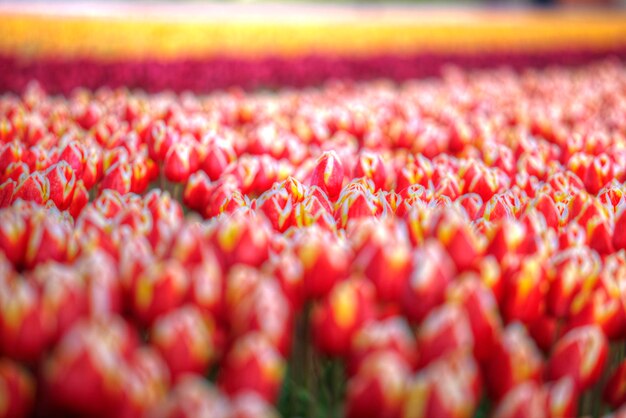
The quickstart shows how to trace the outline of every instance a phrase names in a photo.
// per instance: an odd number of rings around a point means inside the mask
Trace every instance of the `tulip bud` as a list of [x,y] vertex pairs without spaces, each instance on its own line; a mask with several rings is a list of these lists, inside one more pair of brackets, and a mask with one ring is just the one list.
[[118,192],[120,194],[125,194],[130,192],[132,187],[132,166],[127,162],[117,162],[108,168],[104,174],[104,178],[102,180],[99,187],[100,193],[107,189],[111,189]]
[[7,167],[12,163],[22,161],[25,153],[24,146],[22,143],[16,141],[8,143],[3,144],[0,148],[0,175],[3,175],[6,171]]
[[432,310],[420,326],[417,337],[418,349],[419,356],[418,367],[423,367],[438,359],[446,356],[458,351],[463,352],[471,352],[473,349],[474,342],[470,325],[463,310],[458,306],[451,304],[445,304]]
[[576,328],[570,331],[557,341],[547,366],[547,377],[553,381],[569,375],[573,379],[579,394],[590,387],[601,377],[608,354],[608,341],[600,328],[595,325],[589,325]]
[[383,189],[386,186],[387,176],[384,163],[380,155],[376,153],[368,151],[362,151],[358,159],[354,172],[354,177],[365,177],[372,180],[374,184],[375,190]]
[[51,342],[55,343],[82,317],[88,314],[88,298],[86,285],[76,270],[58,263],[49,262],[37,266],[35,270],[31,273],[29,279],[35,283],[41,295],[41,302],[43,314],[53,322],[51,337]]
[[207,153],[204,159],[202,166],[203,169],[210,179],[214,181],[218,179],[225,170],[227,166],[235,161],[237,157],[235,151],[230,142],[225,139],[219,138],[211,140],[207,143]]
[[503,316],[509,322],[517,320],[527,323],[531,323],[538,318],[543,313],[544,305],[544,297],[548,290],[548,285],[544,268],[541,263],[541,259],[528,257],[516,267],[512,267],[512,272],[505,274],[505,279],[504,300],[502,306]]
[[0,184],[0,208],[6,208],[12,203],[13,199],[13,193],[17,186],[17,182],[10,179]]
[[66,411],[93,416],[109,416],[119,408],[126,390],[125,383],[127,361],[137,345],[138,338],[127,324],[119,317],[110,317],[100,320],[92,320],[81,322],[72,328],[63,338],[51,354],[44,367],[43,375],[53,403]]
[[158,351],[167,364],[173,380],[176,380],[185,373],[193,373],[204,374],[211,362],[214,355],[213,350],[214,326],[210,317],[203,317],[198,309],[192,306],[185,306],[158,317],[151,329],[150,342]]
[[225,267],[240,263],[257,267],[261,265],[269,257],[269,240],[271,233],[265,220],[254,212],[248,213],[242,211],[238,211],[233,213],[230,217],[223,219],[218,225],[215,238],[216,249]]
[[481,362],[488,360],[496,345],[500,336],[502,325],[501,319],[498,313],[498,307],[495,298],[490,290],[486,285],[482,283],[478,277],[468,276],[462,279],[460,277],[449,290],[447,298],[449,302],[458,304],[463,308],[472,331],[474,347],[474,354],[477,360]]
[[69,208],[68,207],[69,212],[74,219],[77,219],[83,209],[89,201],[89,193],[81,179],[76,184],[72,196],[71,202]]
[[272,405],[270,404],[260,396],[254,392],[248,391],[244,391],[231,398],[232,413],[231,418],[278,418],[279,416],[278,412],[274,409]]
[[150,348],[142,347],[135,351],[129,360],[123,377],[125,389],[122,400],[114,415],[121,418],[130,418],[140,416],[145,416],[158,405],[161,405],[165,398],[169,387],[169,377],[167,366],[159,356],[156,351]]
[[626,230],[626,204],[623,204],[616,214],[615,221],[613,239],[613,245],[616,252],[622,249],[626,249],[626,234],[619,232]]
[[413,322],[418,323],[422,321],[432,309],[440,304],[444,301],[446,287],[451,282],[455,272],[454,264],[445,251],[437,241],[427,241],[419,252],[415,254],[414,269],[406,286],[402,300],[402,305],[407,318]]
[[447,359],[436,361],[418,373],[409,384],[403,409],[402,417],[409,418],[443,417],[460,418],[467,418],[472,417],[478,402],[480,390],[480,376],[478,368],[472,357],[460,353]]
[[463,271],[469,269],[475,261],[482,254],[483,248],[483,244],[476,232],[472,230],[462,215],[453,210],[445,210],[441,217],[435,225],[436,236],[444,246],[459,271]]
[[527,381],[519,384],[512,388],[498,404],[494,412],[494,418],[546,418],[550,417],[546,405],[548,401],[546,392],[535,381]]
[[65,147],[64,147],[59,156],[59,162],[64,161],[71,167],[77,179],[81,179],[83,175],[83,171],[85,167],[86,161],[86,153],[83,146],[81,142],[75,141],[69,141]]
[[204,213],[209,200],[209,196],[212,191],[212,186],[208,177],[203,171],[198,171],[190,176],[186,184],[183,196],[183,202],[191,209],[200,213]]
[[35,380],[28,371],[9,358],[0,358],[0,398],[2,402],[0,405],[0,417],[7,418],[25,418],[31,415],[33,409],[35,398]]
[[221,388],[231,396],[247,391],[251,391],[256,393],[271,404],[276,401],[285,371],[284,360],[265,336],[256,332],[252,332],[237,339],[225,359],[218,378],[218,382]]
[[24,255],[28,238],[28,225],[22,214],[12,208],[8,208],[0,211],[0,249],[6,258],[15,266],[21,265]]
[[353,337],[358,330],[374,318],[374,290],[369,282],[356,279],[350,279],[335,285],[329,294],[314,310],[311,323],[313,338],[315,346],[319,351],[332,356],[346,357],[349,353]]
[[417,347],[415,339],[411,329],[406,321],[403,317],[393,316],[382,320],[371,322],[363,326],[353,337],[347,369],[348,375],[352,376],[358,371],[364,359],[373,353],[384,352],[392,352],[397,354],[412,370],[417,363]]
[[333,200],[338,196],[341,191],[344,175],[344,169],[337,155],[334,151],[327,151],[317,160],[317,164],[311,175],[310,185],[320,187],[321,190],[326,193],[331,200]]
[[57,210],[47,210],[34,214],[29,221],[29,234],[25,253],[24,254],[24,263],[27,268],[31,268],[40,263],[50,260],[61,262],[67,261],[70,254],[68,250],[71,246],[70,238],[71,228],[66,221],[62,218]]
[[544,387],[547,392],[548,400],[548,410],[550,418],[564,418],[578,416],[578,399],[579,395],[573,380],[572,378],[566,377]]
[[218,261],[214,256],[205,258],[201,263],[192,269],[191,274],[191,291],[190,300],[204,315],[208,315],[219,320],[224,316],[224,288],[224,278]]
[[228,418],[232,417],[231,410],[228,400],[219,390],[206,380],[199,376],[195,375],[186,375],[181,378],[169,393],[167,399],[156,407],[150,415],[159,418],[186,418],[201,417]]
[[288,192],[284,189],[280,189],[276,190],[269,190],[259,197],[258,202],[258,207],[270,221],[273,227],[279,232],[283,232],[291,226],[292,221],[294,204]]
[[76,180],[72,168],[66,162],[60,162],[50,167],[45,174],[49,182],[50,190],[50,198],[55,204],[59,210],[65,210],[70,206],[74,192]]
[[494,399],[501,399],[513,388],[520,383],[526,381],[539,381],[542,371],[542,357],[533,341],[528,335],[522,325],[518,323],[512,323],[505,328],[501,340],[496,346],[491,356],[487,361],[485,377],[487,386]]
[[138,320],[142,323],[148,325],[153,323],[159,315],[169,312],[182,305],[187,298],[189,287],[189,278],[180,263],[174,260],[169,260],[150,265],[137,279],[132,290],[132,299],[131,304],[134,316]]
[[156,120],[148,130],[147,142],[150,156],[154,161],[163,162],[167,153],[174,143],[178,141],[178,135],[171,127],[166,125],[162,120]]
[[348,381],[346,400],[346,417],[350,418],[354,417],[365,418],[369,417],[392,418],[400,417],[406,390],[411,371],[409,367],[400,356],[393,352],[383,352],[374,353],[365,358],[356,375]]
[[54,331],[54,319],[48,316],[43,308],[42,299],[34,284],[29,281],[17,280],[3,289],[0,295],[0,351],[14,359],[34,364],[39,360],[50,342]]
[[353,268],[363,272],[366,277],[374,284],[379,300],[386,302],[399,303],[412,270],[411,249],[407,237],[398,229],[378,222],[369,234],[365,234],[360,238],[362,243],[361,248],[356,251]]
[[310,227],[302,230],[294,239],[295,253],[303,266],[305,295],[311,298],[318,298],[326,295],[334,284],[348,275],[350,253],[342,241],[331,234],[323,231],[317,227]]
[[182,142],[175,142],[166,153],[164,163],[164,173],[167,179],[173,182],[183,183],[187,181],[190,175],[196,172],[199,168],[200,163],[197,148],[193,143]]
[[23,178],[14,191],[12,196],[13,201],[20,199],[27,201],[31,201],[37,204],[42,205],[46,203],[50,196],[50,185],[48,180],[41,172],[34,172],[27,177]]

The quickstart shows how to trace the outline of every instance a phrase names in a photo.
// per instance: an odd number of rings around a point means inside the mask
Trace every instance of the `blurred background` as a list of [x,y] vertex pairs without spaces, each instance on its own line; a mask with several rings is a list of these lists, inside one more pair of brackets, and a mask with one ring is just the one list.
[[50,92],[67,93],[80,86],[91,89],[103,86],[139,88],[151,91],[166,90],[204,92],[235,87],[246,89],[315,86],[330,79],[364,80],[382,78],[397,81],[438,75],[448,65],[469,69],[506,66],[516,69],[544,67],[550,65],[578,65],[601,59],[624,59],[626,55],[626,0],[472,0],[448,1],[430,0],[302,1],[276,2],[263,1],[223,2],[190,1],[186,2],[109,1],[74,2],[0,2],[0,91],[21,91],[34,79]]

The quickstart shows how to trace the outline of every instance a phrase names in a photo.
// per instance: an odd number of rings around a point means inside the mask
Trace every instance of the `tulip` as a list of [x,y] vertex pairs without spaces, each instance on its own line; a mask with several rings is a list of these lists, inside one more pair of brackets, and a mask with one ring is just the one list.
[[393,418],[401,416],[401,411],[410,374],[410,367],[404,362],[402,358],[393,352],[383,351],[369,355],[365,358],[358,371],[348,382],[346,401],[346,417],[370,417]]
[[254,392],[249,391],[238,394],[231,399],[232,413],[232,418],[278,418],[279,414],[274,410],[273,406],[266,401]]
[[485,284],[482,283],[478,277],[470,275],[458,280],[448,291],[447,298],[449,302],[458,304],[464,311],[470,326],[473,337],[473,346],[475,358],[479,361],[483,362],[488,360],[498,342],[502,327],[501,318],[497,314],[498,310],[496,301],[492,293]]
[[27,370],[12,360],[7,358],[0,358],[0,399],[2,399],[2,404],[0,404],[0,417],[7,418],[24,418],[30,416],[33,409],[35,398],[35,380]]
[[318,186],[322,191],[326,193],[331,200],[334,200],[339,194],[342,187],[344,175],[344,170],[343,166],[335,152],[332,151],[323,153],[319,158],[311,176],[310,183],[313,186]]
[[126,323],[120,317],[111,317],[101,320],[87,320],[78,324],[62,338],[45,364],[43,374],[53,404],[67,411],[94,416],[108,416],[120,407],[126,389],[124,385],[127,361],[137,346],[137,337]]
[[385,319],[371,322],[363,326],[353,337],[352,342],[347,370],[349,375],[354,375],[359,369],[364,359],[375,353],[382,352],[390,352],[394,353],[402,359],[410,368],[414,368],[417,363],[417,345],[411,329],[405,319],[399,316],[396,316]]
[[139,275],[131,290],[132,298],[131,303],[132,311],[136,319],[142,323],[148,325],[154,323],[158,316],[169,312],[177,308],[183,304],[187,298],[189,289],[189,279],[186,272],[179,263],[173,260],[169,260],[156,263],[149,266],[143,273]]
[[155,347],[165,361],[168,367],[173,380],[177,380],[182,375],[186,373],[194,373],[203,374],[210,364],[214,356],[213,341],[214,326],[210,317],[203,317],[199,310],[192,306],[185,306],[158,317],[151,328],[150,337],[151,344]]
[[498,404],[494,412],[494,418],[528,418],[532,417],[543,418],[547,418],[550,416],[546,406],[548,401],[547,396],[543,388],[533,381],[527,381],[519,384],[512,388]]
[[28,239],[28,224],[22,215],[16,210],[9,208],[0,211],[0,248],[7,260],[15,266],[19,266],[22,263]]
[[452,353],[459,351],[461,352],[472,351],[474,343],[472,332],[469,322],[461,308],[452,304],[445,304],[432,310],[422,323],[419,329],[417,336],[418,351],[419,355],[418,367],[423,367],[440,358],[444,358]]
[[523,326],[518,323],[512,323],[506,327],[500,340],[486,364],[485,380],[490,393],[496,400],[502,399],[509,391],[524,381],[539,381],[543,366],[543,360],[537,348],[526,332]]
[[319,298],[325,296],[337,282],[345,278],[348,274],[350,252],[341,240],[328,233],[324,232],[319,227],[310,227],[301,231],[294,239],[294,250],[303,267],[304,273],[304,291],[306,296],[312,298]]
[[126,372],[124,378],[126,390],[114,416],[128,418],[147,415],[152,410],[163,402],[167,394],[169,387],[169,375],[166,365],[153,348],[141,348],[136,350],[128,360]]
[[320,302],[313,311],[311,323],[314,345],[321,352],[328,355],[340,357],[346,357],[349,353],[353,337],[359,329],[374,318],[373,304],[374,300],[374,290],[369,282],[353,278],[335,285],[327,297]]
[[217,418],[224,418],[231,417],[231,409],[227,398],[215,387],[201,377],[196,375],[184,375],[172,389],[165,400],[160,403],[152,411],[150,416],[161,418],[188,418],[205,416],[209,416]]
[[471,356],[464,355],[460,353],[448,359],[436,361],[418,373],[409,384],[406,395],[402,416],[406,418],[435,417],[472,417],[477,404],[480,387],[480,380],[478,368]]
[[34,172],[20,181],[14,191],[12,197],[13,201],[20,199],[27,201],[31,201],[37,204],[42,205],[46,203],[50,197],[50,186],[49,181],[41,172]]
[[576,389],[580,393],[592,386],[601,377],[608,354],[608,341],[599,327],[595,325],[577,327],[567,333],[557,341],[552,354],[548,362],[546,373],[548,378],[552,380],[557,380],[566,376],[571,377],[574,381]]
[[183,183],[187,181],[190,175],[194,173],[199,169],[200,163],[197,148],[193,143],[181,142],[174,142],[165,155],[164,166],[164,173],[167,179],[173,182]]
[[248,391],[254,392],[270,403],[275,403],[285,371],[284,360],[265,336],[256,332],[251,332],[237,339],[225,358],[218,379],[219,386],[231,396]]
[[402,305],[407,318],[412,321],[418,323],[424,319],[432,309],[440,304],[444,301],[446,288],[451,281],[455,272],[454,265],[445,251],[437,241],[427,241],[424,246],[414,257],[414,271],[412,272],[404,292],[402,300]]

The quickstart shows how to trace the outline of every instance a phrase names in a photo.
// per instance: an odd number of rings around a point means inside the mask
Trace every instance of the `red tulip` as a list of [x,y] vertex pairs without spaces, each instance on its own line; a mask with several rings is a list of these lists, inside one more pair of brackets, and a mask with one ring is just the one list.
[[12,203],[14,190],[17,188],[18,183],[10,179],[0,184],[0,208],[4,208],[8,206]]
[[237,157],[231,143],[225,139],[221,138],[212,138],[202,139],[206,143],[207,153],[202,164],[202,168],[209,178],[214,181],[218,179],[225,170],[227,166],[235,161]]
[[310,181],[312,186],[317,186],[328,195],[329,198],[333,200],[338,196],[341,191],[344,175],[344,168],[336,153],[332,151],[328,151],[321,155],[313,172]]
[[437,417],[472,417],[477,406],[480,387],[480,380],[478,368],[471,356],[460,354],[443,360],[436,361],[418,373],[410,383],[407,392],[402,416],[406,418]]
[[110,166],[105,172],[99,188],[101,194],[105,189],[111,189],[120,193],[121,194],[125,194],[130,192],[132,188],[132,166],[127,162],[117,162]]
[[259,333],[252,332],[237,339],[224,360],[218,379],[219,386],[231,396],[247,391],[254,391],[264,399],[271,403],[276,401],[285,371],[284,360],[266,337]]
[[400,417],[410,373],[410,368],[399,355],[393,352],[380,352],[371,354],[365,358],[358,371],[348,382],[346,401],[346,417],[370,417],[391,418]]
[[301,231],[294,239],[294,250],[303,267],[304,273],[304,285],[306,297],[317,298],[325,296],[338,281],[343,279],[348,275],[349,261],[350,254],[343,241],[317,227],[309,227]]
[[110,317],[105,319],[80,322],[67,333],[55,348],[45,365],[43,375],[53,403],[63,410],[93,416],[108,416],[119,408],[126,390],[125,383],[127,361],[131,356],[137,345],[137,337],[123,320],[117,317]]
[[494,418],[547,418],[550,416],[546,406],[547,402],[547,396],[542,387],[533,381],[527,381],[518,384],[508,392],[504,398],[499,402],[494,412]]
[[201,377],[196,375],[187,375],[182,377],[172,389],[168,395],[167,399],[152,410],[150,415],[159,418],[188,418],[209,416],[216,418],[226,418],[231,417],[231,409],[227,398],[216,388],[210,383]]
[[0,399],[3,401],[0,404],[0,417],[5,418],[24,418],[30,416],[33,409],[35,398],[35,381],[28,371],[17,363],[7,358],[0,358]]
[[28,236],[28,225],[22,214],[11,208],[0,210],[0,248],[5,257],[15,266],[21,265],[25,253]]
[[418,367],[423,367],[440,358],[444,358],[454,352],[472,352],[474,343],[471,327],[464,311],[459,307],[452,304],[445,304],[432,310],[422,323],[417,334],[418,351],[419,355]]
[[578,416],[578,400],[579,394],[577,391],[575,383],[571,378],[566,377],[550,384],[546,387],[548,399],[548,406],[549,416],[553,418],[564,418]]
[[121,418],[130,418],[138,416],[144,416],[158,405],[162,403],[167,394],[169,387],[169,376],[166,364],[153,349],[149,348],[141,347],[134,352],[128,362],[124,376],[126,390],[125,391],[120,405],[114,415]]
[[37,204],[42,205],[46,203],[50,197],[50,185],[48,180],[41,172],[34,172],[27,177],[23,178],[14,190],[12,199],[14,200],[21,199],[25,201],[31,201]]
[[548,363],[546,374],[549,379],[556,380],[568,376],[573,379],[579,394],[590,387],[601,377],[608,354],[608,341],[598,326],[593,325],[574,328],[558,340]]
[[318,350],[329,355],[343,357],[348,356],[352,343],[352,338],[359,329],[373,319],[374,315],[373,307],[374,297],[373,289],[368,282],[353,278],[335,285],[329,294],[314,310],[311,323],[314,343]]
[[473,337],[474,354],[477,360],[481,362],[488,360],[499,340],[502,327],[501,318],[497,313],[498,309],[497,304],[492,292],[476,276],[468,276],[462,279],[460,277],[448,291],[448,300],[453,303],[457,303],[464,311],[470,326]]
[[539,381],[542,372],[543,362],[541,355],[534,343],[529,337],[522,325],[518,323],[512,323],[505,328],[501,339],[486,364],[485,375],[486,383],[489,391],[496,400],[502,399],[510,390],[520,383],[526,381]]
[[213,192],[213,187],[207,175],[202,171],[198,171],[192,174],[191,174],[186,184],[183,196],[183,202],[191,209],[199,212],[200,213],[204,213],[209,199],[209,194]]
[[185,373],[195,373],[202,374],[206,371],[214,356],[213,350],[214,326],[211,317],[203,317],[199,310],[192,306],[185,306],[158,317],[151,329],[150,339],[151,343],[158,351],[165,361],[174,381]]
[[374,353],[383,352],[392,352],[398,355],[410,368],[414,368],[417,363],[417,345],[411,329],[403,317],[396,316],[385,319],[371,322],[363,326],[353,337],[347,369],[348,375],[354,375],[359,369],[361,364],[366,358]]
[[198,152],[196,146],[192,143],[180,141],[181,142],[174,142],[165,155],[164,166],[164,173],[167,179],[173,182],[183,183],[187,181],[190,175],[196,172],[199,168],[200,164]]
[[188,296],[189,286],[189,279],[186,272],[179,263],[173,260],[169,260],[156,263],[149,266],[143,273],[139,275],[132,290],[132,299],[131,301],[132,311],[136,319],[142,323],[148,325],[154,323],[158,316],[170,312],[183,304]]
[[232,413],[231,418],[278,418],[279,414],[274,409],[270,403],[269,403],[254,392],[247,391],[249,392],[242,392],[231,398]]
[[403,309],[409,320],[418,323],[422,321],[432,309],[440,304],[444,301],[446,288],[451,281],[455,272],[454,264],[450,259],[445,251],[437,241],[427,241],[422,249],[416,254],[414,263],[415,268],[408,281],[402,301]]

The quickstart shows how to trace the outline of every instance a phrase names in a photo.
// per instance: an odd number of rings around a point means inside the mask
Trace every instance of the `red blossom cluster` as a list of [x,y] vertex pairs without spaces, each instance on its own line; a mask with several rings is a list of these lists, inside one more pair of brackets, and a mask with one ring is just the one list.
[[318,356],[339,359],[345,367],[347,382],[344,411],[347,417],[472,417],[482,399],[489,399],[494,418],[577,416],[579,401],[592,393],[616,410],[626,402],[626,366],[622,350],[626,329],[626,67],[610,62],[577,69],[556,69],[518,74],[505,70],[471,73],[450,70],[443,78],[396,85],[383,82],[330,84],[318,89],[249,94],[234,91],[206,96],[132,93],[126,90],[79,91],[66,98],[48,95],[33,85],[20,96],[4,95],[0,103],[0,417],[64,415],[122,417],[272,417],[288,367],[299,367],[303,343],[312,345]]

